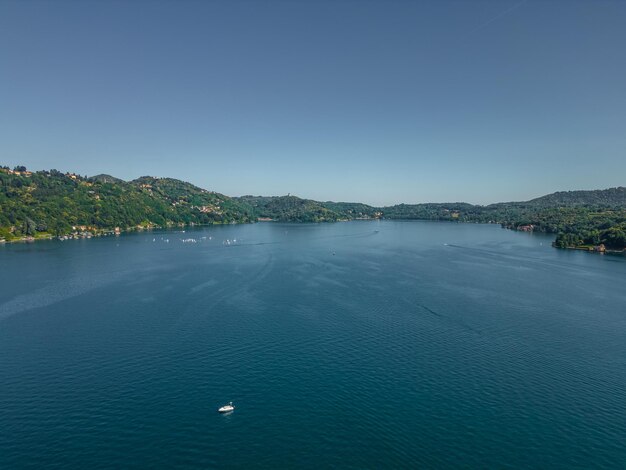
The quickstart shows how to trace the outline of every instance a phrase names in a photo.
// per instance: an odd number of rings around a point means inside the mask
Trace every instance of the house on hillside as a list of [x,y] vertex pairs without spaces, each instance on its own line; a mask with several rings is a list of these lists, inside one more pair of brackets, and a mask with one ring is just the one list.
[[2,170],[6,172],[9,174],[28,177],[32,176],[32,172],[25,169],[23,170],[18,170],[4,169]]

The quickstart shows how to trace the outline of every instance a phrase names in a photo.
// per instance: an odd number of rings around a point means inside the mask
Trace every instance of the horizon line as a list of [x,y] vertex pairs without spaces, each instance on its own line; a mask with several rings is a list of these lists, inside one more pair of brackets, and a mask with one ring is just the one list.
[[[611,186],[613,187],[586,189],[576,189],[556,190],[548,193],[535,196],[525,200],[511,200],[491,202],[486,204],[474,203],[465,201],[419,202],[397,202],[394,204],[373,204],[356,201],[340,200],[320,200],[295,195],[290,192],[280,195],[257,195],[246,193],[236,196],[232,196],[222,193],[218,193],[231,198],[254,197],[285,197],[292,196],[300,199],[318,202],[333,203],[363,204],[375,208],[382,208],[391,207],[399,205],[416,205],[439,204],[468,204],[474,206],[486,207],[492,205],[499,204],[522,203],[553,194],[560,193],[594,191],[605,191],[613,189],[617,189],[626,188],[626,186]],[[13,170],[18,167],[23,167],[32,172],[42,172],[55,170],[65,174],[72,174],[81,176],[87,179],[99,176],[108,176],[122,181],[126,183],[130,183],[140,178],[146,177],[158,179],[170,179],[180,181],[197,187],[203,190],[217,193],[218,192],[203,187],[187,180],[166,176],[160,176],[144,174],[131,179],[125,179],[106,173],[99,173],[92,175],[84,175],[71,171],[64,171],[53,168],[47,169],[31,170],[25,165],[13,165]],[[4,164],[0,164],[0,168],[7,168],[11,170],[10,165]]]

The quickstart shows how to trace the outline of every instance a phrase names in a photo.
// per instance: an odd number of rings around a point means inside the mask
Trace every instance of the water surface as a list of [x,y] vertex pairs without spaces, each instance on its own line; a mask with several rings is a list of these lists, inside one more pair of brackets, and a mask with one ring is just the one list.
[[[551,237],[506,231],[497,226],[447,223],[375,221],[308,225],[266,223],[171,232],[155,232],[77,241],[0,246],[0,468],[325,468],[441,467],[446,468],[622,468],[626,462],[626,259],[551,249]],[[219,416],[217,407],[233,400],[236,412]]]

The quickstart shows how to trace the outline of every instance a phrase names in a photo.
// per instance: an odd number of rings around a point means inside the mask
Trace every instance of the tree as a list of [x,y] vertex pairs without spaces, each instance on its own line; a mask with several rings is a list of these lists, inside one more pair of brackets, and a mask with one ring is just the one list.
[[24,229],[23,231],[25,235],[31,236],[35,235],[36,229],[36,224],[31,218],[27,217],[25,219],[24,225]]

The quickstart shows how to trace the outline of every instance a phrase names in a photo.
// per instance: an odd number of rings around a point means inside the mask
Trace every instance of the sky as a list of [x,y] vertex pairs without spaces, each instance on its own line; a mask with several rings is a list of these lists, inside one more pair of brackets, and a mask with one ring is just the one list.
[[232,196],[293,194],[318,200],[355,201],[376,204],[465,201],[478,204],[528,199],[559,190],[596,189],[626,185],[626,1],[591,0],[333,1],[28,1],[0,0],[0,165],[24,165],[33,170],[54,168],[86,175],[105,173],[129,180],[144,175],[175,177]]

